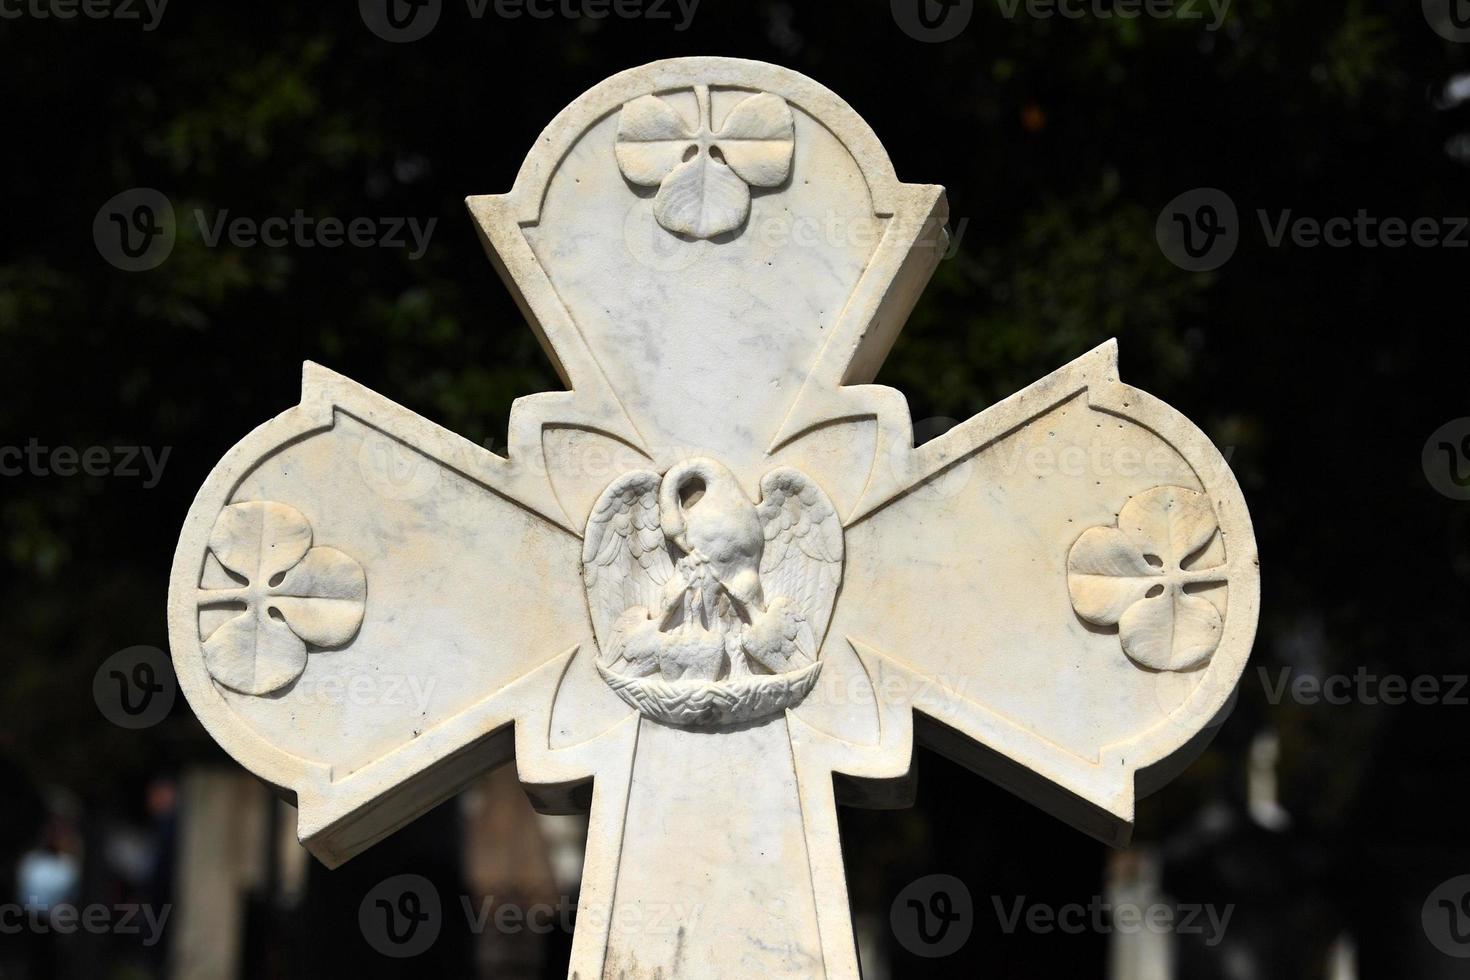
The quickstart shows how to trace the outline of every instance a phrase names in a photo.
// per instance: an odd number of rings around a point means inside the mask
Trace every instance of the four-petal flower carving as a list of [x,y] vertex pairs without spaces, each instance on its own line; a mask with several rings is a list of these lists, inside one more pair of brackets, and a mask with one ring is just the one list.
[[653,206],[655,218],[668,231],[704,240],[739,228],[749,216],[750,187],[777,187],[789,177],[794,148],[794,118],[784,99],[766,92],[744,98],[730,110],[718,131],[712,131],[709,87],[696,86],[699,122],[693,128],[670,103],[650,94],[625,103],[620,113],[615,153],[622,175],[633,184],[659,187]]
[[271,693],[294,681],[306,667],[306,642],[321,647],[343,646],[355,636],[365,612],[366,580],[362,564],[337,549],[312,545],[312,528],[302,513],[278,502],[253,501],[226,506],[217,518],[209,540],[209,549],[224,568],[243,584],[238,588],[200,589],[200,607],[244,608],[204,638],[203,651],[208,672],[222,685],[253,696]]
[[1084,532],[1074,544],[1068,558],[1068,586],[1073,606],[1080,617],[1096,625],[1117,626],[1122,648],[1135,663],[1157,670],[1183,671],[1204,662],[1219,645],[1222,626],[1220,613],[1209,599],[1185,591],[1189,584],[1225,582],[1225,566],[1201,569],[1183,567],[1185,562],[1200,553],[1219,529],[1209,498],[1202,493],[1178,486],[1160,486],[1131,498],[1119,513],[1117,527],[1093,527]]

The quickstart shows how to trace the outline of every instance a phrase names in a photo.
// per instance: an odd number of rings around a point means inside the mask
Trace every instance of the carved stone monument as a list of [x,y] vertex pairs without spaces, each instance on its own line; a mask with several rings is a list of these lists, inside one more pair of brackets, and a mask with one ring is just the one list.
[[[899,182],[874,132],[834,93],[786,68],[735,59],[688,57],[622,72],[577,98],[537,139],[509,193],[468,199],[488,253],[569,390],[517,400],[503,458],[320,366],[305,365],[301,403],[245,436],[205,481],[183,527],[172,572],[169,622],[177,676],[200,721],[243,766],[296,798],[302,843],[330,867],[340,864],[451,795],[479,773],[512,759],[532,802],[548,812],[592,811],[571,970],[573,977],[858,977],[835,805],[901,802],[917,738],[1110,844],[1128,840],[1136,795],[1159,787],[1202,748],[1244,668],[1258,614],[1258,568],[1251,524],[1238,485],[1209,439],[1171,408],[1120,382],[1111,341],[917,448],[905,398],[871,382],[945,247],[943,188]],[[384,697],[390,684],[420,697]]]

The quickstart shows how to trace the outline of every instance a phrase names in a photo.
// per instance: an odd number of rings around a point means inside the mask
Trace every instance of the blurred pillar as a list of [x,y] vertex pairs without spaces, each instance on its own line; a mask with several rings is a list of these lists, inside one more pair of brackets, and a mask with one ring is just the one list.
[[268,790],[252,776],[239,770],[196,768],[185,771],[180,782],[178,848],[174,894],[176,902],[169,921],[172,937],[170,976],[175,980],[233,980],[240,975],[247,893],[260,886],[269,856],[266,852],[268,811],[275,804]]
[[[1143,928],[1127,931],[1115,928],[1109,933],[1108,972],[1109,980],[1173,980],[1175,974],[1171,932]],[[1154,849],[1141,847],[1115,853],[1111,856],[1105,901],[1113,910],[1122,905],[1146,910],[1155,906],[1170,905],[1160,886],[1160,860]]]
[[1358,980],[1356,948],[1352,935],[1342,934],[1333,944],[1329,952],[1328,980]]
[[1248,808],[1255,822],[1266,829],[1279,832],[1288,829],[1291,823],[1290,816],[1279,802],[1278,785],[1278,768],[1280,760],[1280,740],[1274,731],[1264,730],[1257,733],[1250,745],[1248,776]]

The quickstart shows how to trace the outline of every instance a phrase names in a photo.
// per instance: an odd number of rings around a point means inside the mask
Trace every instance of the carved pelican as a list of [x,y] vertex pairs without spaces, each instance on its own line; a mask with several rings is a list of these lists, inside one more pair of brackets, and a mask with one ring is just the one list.
[[760,582],[760,566],[766,533],[756,507],[742,490],[733,474],[724,465],[703,456],[683,461],[669,470],[662,480],[659,497],[660,521],[665,533],[687,556],[678,562],[678,574],[671,582],[665,597],[674,599],[681,593],[699,593],[705,625],[712,625],[718,614],[719,589],[705,586],[706,577],[711,578],[739,603],[746,618],[766,610]]
[[783,673],[815,662],[841,577],[843,530],[829,499],[815,483],[794,468],[775,468],[762,477],[760,503],[750,500],[729,468],[709,458],[697,457],[676,464],[663,475],[646,470],[628,472],[608,485],[592,509],[584,537],[583,573],[603,668],[623,664],[621,672],[636,678],[660,674],[664,680],[718,681],[758,672]]

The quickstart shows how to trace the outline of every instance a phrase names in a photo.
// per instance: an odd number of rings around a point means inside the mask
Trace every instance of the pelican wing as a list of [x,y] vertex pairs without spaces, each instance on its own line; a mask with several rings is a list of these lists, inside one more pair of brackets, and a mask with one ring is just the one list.
[[615,621],[630,608],[642,606],[654,613],[660,611],[662,593],[674,570],[661,525],[658,498],[661,476],[649,471],[631,471],[608,486],[593,507],[585,535],[582,562],[589,607],[597,641],[604,651],[608,650]]
[[767,603],[783,595],[796,603],[806,617],[817,647],[826,633],[841,576],[844,550],[841,523],[828,497],[817,484],[796,469],[782,468],[769,472],[761,481],[762,499],[758,507],[765,538],[760,569],[761,584]]

